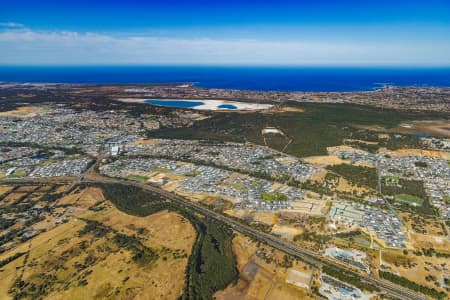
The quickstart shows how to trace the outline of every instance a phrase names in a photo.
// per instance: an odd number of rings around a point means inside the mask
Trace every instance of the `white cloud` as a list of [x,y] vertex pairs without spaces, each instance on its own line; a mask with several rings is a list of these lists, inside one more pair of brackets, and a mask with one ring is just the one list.
[[24,24],[13,22],[0,22],[0,27],[13,28],[21,28],[25,27]]
[[0,31],[0,64],[19,65],[36,64],[172,64],[240,64],[325,65],[425,65],[430,64],[439,65],[450,65],[450,42],[441,45],[419,44],[404,42],[369,43],[347,42],[322,42],[302,40],[276,41],[241,39],[179,38],[166,38],[150,36],[135,36],[119,37],[89,32],[83,33],[64,31],[47,32],[30,30],[25,28],[17,28]]

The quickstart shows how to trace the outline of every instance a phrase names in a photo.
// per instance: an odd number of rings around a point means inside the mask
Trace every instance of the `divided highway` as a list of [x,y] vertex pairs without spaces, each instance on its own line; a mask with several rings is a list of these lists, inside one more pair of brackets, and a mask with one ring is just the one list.
[[409,290],[387,281],[383,280],[367,275],[363,275],[351,269],[346,268],[339,264],[326,259],[316,252],[296,246],[272,235],[261,232],[237,221],[231,218],[225,216],[179,196],[152,185],[118,179],[108,178],[103,178],[94,180],[86,179],[81,182],[86,183],[113,183],[134,186],[157,193],[169,199],[193,210],[206,216],[220,221],[228,225],[235,230],[241,233],[265,243],[281,251],[298,258],[315,266],[319,267],[325,264],[330,265],[359,277],[363,281],[371,284],[377,287],[391,295],[403,300],[425,300],[427,299]]
[[[190,201],[186,199],[155,186],[131,181],[97,176],[94,180],[86,177],[76,179],[76,183],[102,183],[119,184],[133,186],[157,193],[175,202],[206,216],[220,221],[226,224],[236,231],[265,243],[281,251],[298,258],[306,262],[319,268],[324,265],[329,265],[358,277],[363,281],[373,285],[390,295],[403,300],[425,300],[428,299],[400,286],[394,284],[388,281],[377,278],[369,275],[365,275],[325,258],[316,252],[296,246],[275,236],[261,232],[251,227]],[[43,179],[35,179],[31,180],[1,180],[0,183],[6,184],[9,183],[20,183],[24,184],[29,183],[46,183],[55,182],[55,180]]]

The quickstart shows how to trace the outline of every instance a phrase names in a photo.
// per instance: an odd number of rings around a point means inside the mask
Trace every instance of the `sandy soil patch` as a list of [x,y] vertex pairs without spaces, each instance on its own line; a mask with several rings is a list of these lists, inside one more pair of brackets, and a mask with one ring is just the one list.
[[373,168],[374,166],[374,165],[368,162],[367,162],[357,161],[359,162],[356,162],[352,165],[356,166],[367,167]]
[[[239,234],[233,240],[233,250],[237,259],[237,266],[240,273],[240,276],[236,285],[231,285],[222,291],[216,292],[215,298],[219,300],[227,300],[244,299],[248,300],[271,299],[314,299],[308,297],[306,289],[298,288],[286,282],[286,278],[289,270],[280,266],[276,262],[282,260],[284,254],[269,247],[262,247],[258,248],[257,245],[248,238]],[[268,263],[256,255],[257,251],[262,251],[272,256],[274,260],[270,263]],[[298,270],[304,270],[305,266],[301,263],[294,262],[294,268]]]
[[39,202],[39,201],[45,193],[37,192],[33,192],[32,194],[28,196],[27,201],[32,202]]
[[233,206],[232,202],[228,200],[221,197],[213,196],[209,196],[202,201],[203,204],[210,205],[217,211],[218,210],[222,211],[227,210],[232,208]]
[[10,191],[15,187],[13,186],[0,186],[0,196]]
[[183,180],[187,177],[182,175],[171,173],[166,173],[165,175],[165,179],[166,178],[170,180]]
[[273,283],[270,277],[265,274],[262,271],[257,273],[248,290],[248,299],[266,299],[268,294],[272,287]]
[[187,198],[191,201],[195,202],[199,202],[203,201],[212,195],[208,194],[209,193],[188,193],[180,191],[176,191],[177,194],[183,197]]
[[362,151],[362,150],[354,148],[350,146],[346,145],[339,145],[341,146],[337,146],[327,147],[327,151],[329,152],[340,151],[346,151],[351,152]]
[[353,191],[360,192],[365,192],[369,191],[369,189],[362,187],[358,187],[350,183],[349,181],[342,177],[340,177],[339,180],[338,186],[335,188],[339,191],[350,193],[353,193]]
[[399,216],[401,217],[405,224],[409,232],[414,233],[422,234],[430,236],[438,236],[443,237],[445,233],[442,227],[442,221],[434,216],[418,215],[415,213],[403,211],[398,211]]
[[14,192],[7,195],[7,196],[2,199],[1,200],[3,205],[9,205],[15,201],[26,195],[28,193],[20,193]]
[[54,187],[51,185],[44,185],[42,186],[37,190],[41,192],[46,192],[52,189]]
[[4,116],[22,118],[30,118],[46,112],[47,110],[43,108],[34,106],[21,106],[23,107],[19,107],[14,110],[4,112],[0,112],[0,116]]
[[232,216],[239,218],[244,218],[250,214],[251,212],[251,211],[247,209],[248,210],[240,210],[228,209],[230,210],[225,210],[224,213],[229,215]]
[[130,143],[132,145],[155,145],[160,144],[164,141],[157,139],[147,139],[143,140],[137,140]]
[[[439,282],[443,281],[444,274],[448,274],[450,266],[447,258],[443,258],[420,256],[416,256],[412,254],[404,255],[401,254],[397,251],[383,251],[382,256],[383,265],[388,266],[388,271],[406,278],[419,284],[442,291],[442,288],[438,287],[431,281],[426,280],[427,276],[434,276]],[[449,297],[450,293],[448,293]]]
[[325,179],[325,177],[327,173],[328,172],[324,171],[322,172],[318,172],[313,174],[310,179],[311,180],[315,182],[323,182]]
[[272,225],[273,223],[274,218],[275,214],[274,212],[268,212],[256,211],[253,213],[253,217],[256,222],[263,223],[268,225]]
[[292,240],[294,236],[295,236],[302,233],[304,231],[301,229],[295,228],[288,226],[284,226],[275,224],[272,228],[272,233],[273,233],[282,237],[289,240]]
[[[251,103],[233,101],[221,100],[203,100],[201,101],[205,104],[195,107],[195,109],[202,110],[215,110],[236,111],[249,110],[253,111],[254,110],[265,110],[270,108],[274,105],[267,104]],[[221,105],[232,105],[236,107],[236,109],[231,110],[220,108]]]
[[448,159],[448,152],[440,151],[427,150],[417,149],[401,149],[393,151],[391,150],[383,151],[392,156],[423,156],[435,158]]
[[89,134],[93,137],[103,138],[108,137],[108,134],[104,133],[98,133],[97,132]]
[[[234,101],[225,100],[195,99],[157,99],[161,101],[167,100],[171,100],[187,102],[203,102],[203,104],[194,107],[190,107],[189,109],[202,110],[229,111],[242,111],[265,110],[270,108],[274,106],[270,104],[251,103]],[[121,98],[117,101],[130,102],[136,102],[141,103],[151,99],[122,98]],[[234,109],[229,109],[218,107],[223,105],[231,105],[237,108]]]
[[315,299],[317,298],[310,297],[305,289],[298,288],[292,285],[289,285],[282,282],[276,282],[268,293],[266,298],[264,299],[281,299],[286,300],[311,299]]
[[281,112],[304,112],[305,110],[301,108],[297,107],[287,106],[281,106],[276,108],[276,111]]
[[62,193],[66,191],[69,186],[70,185],[60,185],[62,186],[57,186],[59,187],[55,189],[54,193]]
[[343,139],[344,143],[348,142],[351,143],[357,142],[358,143],[362,143],[368,145],[374,145],[378,144],[378,142],[374,142],[362,140],[356,139]]
[[173,192],[179,188],[180,186],[179,182],[173,181],[175,182],[170,182],[163,186],[164,189],[170,192]]
[[328,156],[313,156],[304,158],[305,161],[316,166],[320,167],[324,167],[332,165],[337,165],[345,163],[349,164],[351,162],[348,160],[343,160],[340,158],[336,156],[330,155],[326,155]]
[[29,192],[37,190],[39,187],[40,186],[28,185],[24,185],[19,187],[16,189],[16,192]]
[[78,193],[73,193],[61,198],[58,202],[59,205],[71,205],[82,208],[87,209],[95,205],[100,202],[104,201],[104,198],[101,189],[97,188],[90,187],[82,190]]
[[448,253],[450,254],[450,240],[447,239],[443,236],[429,235],[414,233],[410,233],[411,242],[414,246],[415,249],[420,249],[424,248],[426,249],[433,248],[437,251],[441,252]]

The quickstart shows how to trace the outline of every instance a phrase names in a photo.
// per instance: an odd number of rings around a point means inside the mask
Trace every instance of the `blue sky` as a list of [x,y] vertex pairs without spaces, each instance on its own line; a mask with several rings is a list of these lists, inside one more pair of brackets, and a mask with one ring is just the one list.
[[169,65],[303,65],[450,66],[450,1],[429,0],[425,1],[370,1],[358,0],[322,1],[318,0],[302,1],[173,1],[48,1],[12,1],[0,0],[0,65]]

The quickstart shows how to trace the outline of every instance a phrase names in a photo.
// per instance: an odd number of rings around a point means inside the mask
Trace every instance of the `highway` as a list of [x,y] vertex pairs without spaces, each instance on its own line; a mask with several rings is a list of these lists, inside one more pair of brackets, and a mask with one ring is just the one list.
[[361,280],[371,284],[385,291],[389,294],[398,298],[408,300],[412,299],[419,300],[425,300],[427,299],[411,291],[387,281],[367,275],[364,275],[351,269],[343,267],[342,265],[326,259],[316,252],[302,248],[269,234],[264,233],[223,215],[213,211],[200,205],[155,186],[141,183],[118,179],[106,178],[92,180],[86,179],[81,182],[86,183],[114,183],[134,186],[157,193],[171,200],[202,214],[206,216],[220,221],[228,225],[233,229],[243,234],[256,239],[269,245],[277,249],[300,259],[317,267],[319,267],[325,264],[330,265],[359,277]]
[[[226,224],[236,231],[267,244],[287,254],[291,255],[319,268],[324,265],[329,265],[358,277],[364,282],[371,284],[390,295],[403,300],[426,300],[426,298],[415,293],[405,288],[384,280],[368,275],[360,273],[352,269],[330,260],[313,251],[299,247],[273,235],[261,232],[249,226],[193,202],[155,186],[147,184],[125,180],[96,176],[96,178],[89,178],[89,176],[85,176],[75,181],[78,183],[88,183],[93,184],[100,183],[119,184],[133,186],[157,193],[167,198],[172,201],[208,217],[215,219]],[[11,183],[50,183],[56,181],[49,179],[19,180],[1,180],[0,183],[4,184]]]

